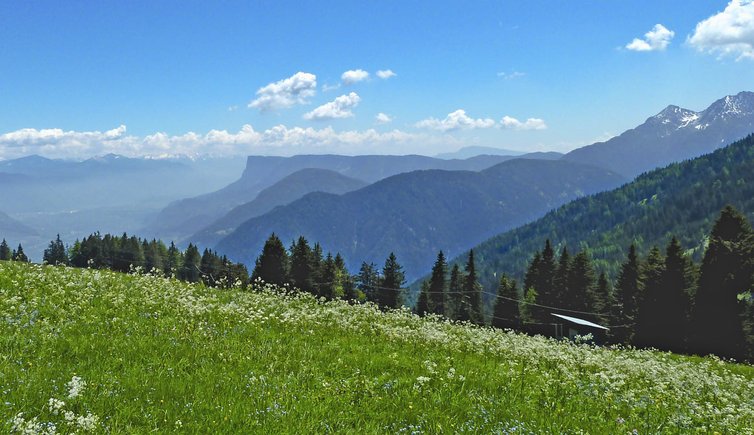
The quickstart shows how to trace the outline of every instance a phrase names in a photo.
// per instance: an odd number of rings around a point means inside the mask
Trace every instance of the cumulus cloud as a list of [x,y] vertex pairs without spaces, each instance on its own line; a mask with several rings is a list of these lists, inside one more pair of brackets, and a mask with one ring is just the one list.
[[304,104],[308,102],[308,99],[315,95],[317,86],[316,75],[304,72],[298,72],[290,77],[267,85],[257,90],[256,95],[258,97],[249,103],[248,107],[257,109],[261,111],[266,111],[290,107],[296,104]]
[[668,29],[661,24],[656,24],[652,29],[644,35],[644,39],[636,38],[625,46],[626,49],[634,51],[660,51],[665,50],[670,43],[676,33]]
[[698,23],[693,34],[687,40],[690,45],[703,52],[716,53],[722,56],[734,56],[739,60],[745,58],[754,59],[754,1],[732,0],[724,10]]
[[375,74],[381,79],[388,79],[397,75],[396,73],[389,69],[385,70],[378,70]]
[[357,69],[353,70],[346,71],[341,75],[341,79],[345,85],[349,85],[369,79],[369,73],[361,69]]
[[523,122],[513,117],[508,116],[504,116],[501,120],[501,124],[504,128],[516,130],[542,130],[547,129],[547,126],[543,119],[537,118],[529,118]]
[[361,99],[354,91],[346,95],[342,95],[336,98],[332,101],[324,104],[305,114],[303,119],[312,120],[326,120],[353,117],[352,109],[357,106]]
[[444,119],[440,120],[434,118],[430,118],[417,122],[415,127],[431,129],[442,131],[447,131],[465,129],[490,128],[495,126],[495,121],[489,118],[479,119],[474,119],[468,116],[464,109],[459,109],[448,114]]
[[379,124],[386,124],[392,122],[393,118],[390,115],[380,112],[375,117],[376,122]]
[[336,131],[330,127],[319,129],[278,125],[262,131],[257,131],[250,125],[243,125],[239,131],[212,130],[205,134],[190,132],[180,135],[170,135],[160,132],[142,137],[126,135],[126,126],[121,126],[104,132],[96,131],[87,132],[67,131],[59,129],[24,129],[0,135],[0,159],[8,159],[37,154],[52,158],[82,159],[97,155],[113,153],[131,157],[144,156],[156,157],[209,155],[214,156],[232,156],[256,154],[271,155],[291,155],[305,153],[377,154],[404,154],[408,151],[419,153],[433,154],[443,149],[453,149],[464,145],[459,140],[448,135],[413,133],[396,130],[380,133],[373,129],[346,131]]

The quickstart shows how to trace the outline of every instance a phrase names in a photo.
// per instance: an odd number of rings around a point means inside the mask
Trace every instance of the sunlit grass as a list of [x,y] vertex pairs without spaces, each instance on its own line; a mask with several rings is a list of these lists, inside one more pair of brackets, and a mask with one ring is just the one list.
[[[634,349],[612,350],[583,346],[413,316],[404,310],[384,314],[371,305],[350,305],[341,301],[325,302],[271,287],[256,286],[255,291],[217,290],[149,276],[4,263],[0,263],[0,431],[109,432],[263,433],[360,432],[426,433],[444,432],[507,433],[623,433],[693,432],[754,433],[754,371],[750,366],[734,365],[710,358],[692,358]],[[70,396],[75,375],[83,385],[76,395]]]

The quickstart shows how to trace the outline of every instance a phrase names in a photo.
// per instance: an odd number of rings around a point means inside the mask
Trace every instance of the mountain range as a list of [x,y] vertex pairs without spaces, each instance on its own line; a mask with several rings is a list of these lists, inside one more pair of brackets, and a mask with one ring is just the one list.
[[641,125],[607,141],[594,144],[568,152],[562,159],[603,167],[632,178],[644,172],[675,162],[700,156],[746,136],[754,131],[754,92],[741,92],[736,95],[727,96],[716,101],[704,110],[697,112],[671,105],[648,119]]
[[355,191],[341,195],[316,192],[265,214],[246,221],[217,244],[217,250],[235,260],[252,265],[268,236],[274,232],[287,244],[300,235],[321,243],[324,249],[343,254],[351,270],[357,270],[362,261],[382,263],[390,252],[394,252],[405,267],[407,279],[415,278],[429,268],[438,250],[443,250],[449,255],[454,255],[495,234],[522,224],[540,216],[547,211],[572,199],[619,185],[625,181],[623,177],[601,168],[565,161],[513,159],[478,172],[467,171],[421,170],[392,176]]
[[[214,192],[173,202],[166,207],[139,232],[148,237],[190,242],[189,236],[211,225],[235,207],[254,200],[261,191],[297,171],[310,168],[325,169],[339,173],[345,176],[371,183],[397,174],[426,169],[461,170],[478,171],[516,157],[510,156],[479,155],[466,159],[456,159],[448,160],[416,155],[395,156],[391,155],[372,155],[354,156],[332,155],[298,155],[290,157],[264,156],[249,156],[241,178],[227,186]],[[551,151],[521,156],[542,159],[558,159],[562,155]]]

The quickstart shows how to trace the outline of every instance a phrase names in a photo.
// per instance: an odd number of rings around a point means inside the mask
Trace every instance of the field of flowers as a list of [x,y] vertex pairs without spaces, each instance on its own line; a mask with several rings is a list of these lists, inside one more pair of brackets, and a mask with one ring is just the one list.
[[754,434],[754,368],[709,358],[690,358],[664,353],[627,349],[613,350],[533,338],[502,331],[419,318],[403,310],[384,314],[371,305],[350,305],[341,301],[323,302],[309,296],[258,285],[254,291],[218,290],[150,276],[0,262],[0,433],[140,433],[151,432],[224,433],[324,433],[328,432],[409,433],[716,433]]

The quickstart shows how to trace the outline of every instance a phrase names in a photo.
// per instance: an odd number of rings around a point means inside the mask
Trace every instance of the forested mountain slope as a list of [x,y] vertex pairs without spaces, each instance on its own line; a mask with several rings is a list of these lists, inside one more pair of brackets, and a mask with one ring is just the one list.
[[[650,172],[617,189],[573,201],[529,224],[496,236],[474,248],[482,281],[487,288],[493,288],[500,274],[504,272],[520,278],[536,250],[540,249],[546,239],[550,239],[556,248],[567,244],[570,251],[587,248],[596,260],[597,267],[609,272],[614,276],[620,262],[624,261],[627,248],[633,241],[642,255],[653,246],[665,247],[672,233],[698,260],[703,252],[707,235],[720,211],[727,204],[732,204],[752,219],[754,215],[754,134],[744,139],[704,156]],[[463,255],[455,261],[463,262]]]

